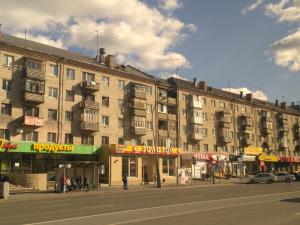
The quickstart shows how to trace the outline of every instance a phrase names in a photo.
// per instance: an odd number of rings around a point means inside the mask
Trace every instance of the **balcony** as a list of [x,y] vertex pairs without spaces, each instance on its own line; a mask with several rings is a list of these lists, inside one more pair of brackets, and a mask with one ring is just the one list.
[[38,118],[39,117],[28,116],[24,116],[23,121],[24,125],[33,126],[40,127],[44,126],[44,119]]
[[220,136],[220,139],[222,143],[228,143],[232,142],[232,138],[230,137],[224,136]]
[[203,118],[201,117],[197,117],[193,116],[192,118],[191,116],[191,122],[195,124],[203,124]]
[[167,104],[168,102],[168,98],[164,96],[158,96],[158,103],[163,104]]
[[144,102],[137,101],[133,101],[132,106],[133,108],[138,109],[146,110],[146,103]]
[[204,140],[204,134],[202,133],[194,133],[194,131],[191,135],[191,138],[196,141],[200,141]]
[[142,91],[139,91],[134,88],[132,88],[132,93],[131,91],[132,97],[133,98],[146,99],[146,92]]
[[27,104],[28,103],[40,104],[44,102],[44,94],[42,94],[31,92],[25,91],[24,94],[24,100]]
[[288,116],[287,115],[282,113],[278,113],[278,119],[284,121],[288,120]]
[[190,105],[191,107],[200,108],[201,108],[202,110],[203,106],[202,98],[197,99],[196,95],[195,97],[194,95],[191,100]]
[[99,91],[100,87],[99,89],[99,83],[97,83],[93,81],[87,80],[89,81],[85,81],[81,83],[81,88],[82,86],[83,91],[88,92],[94,92]]
[[244,137],[242,140],[242,142],[244,146],[248,146],[253,145],[254,141],[247,137]]
[[177,103],[176,98],[168,97],[168,104],[171,105],[176,105]]
[[175,121],[176,121],[177,115],[175,114],[168,114],[168,120]]
[[83,108],[92,109],[99,110],[100,108],[100,103],[98,102],[89,101],[85,100],[82,100],[80,103],[80,107]]
[[158,112],[158,120],[168,120],[168,114],[166,113]]
[[176,138],[177,136],[177,131],[175,130],[170,130],[170,128],[168,132],[169,136],[169,137]]
[[263,127],[262,129],[262,133],[265,134],[270,135],[268,134],[272,134],[273,130],[272,128],[267,127]]
[[91,122],[89,122],[81,121],[81,130],[85,131],[89,131],[94,132],[99,131],[99,123]]
[[160,137],[168,137],[168,130],[164,129],[159,129],[158,132]]
[[146,135],[146,128],[138,127],[133,127],[132,129],[134,134],[137,135],[141,136],[139,135],[143,136],[141,135]]
[[146,117],[146,110],[137,109],[133,109],[132,112],[133,116],[139,116]]
[[230,128],[231,126],[231,124],[226,122],[220,121],[220,127],[223,128]]
[[37,80],[45,80],[45,74],[43,70],[35,69],[33,69],[29,67],[28,67],[24,69],[24,76],[28,78],[31,78]]

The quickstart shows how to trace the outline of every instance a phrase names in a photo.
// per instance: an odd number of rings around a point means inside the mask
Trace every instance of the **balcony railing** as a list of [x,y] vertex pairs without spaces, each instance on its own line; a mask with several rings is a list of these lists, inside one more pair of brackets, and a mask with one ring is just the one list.
[[24,101],[30,103],[40,104],[44,102],[44,94],[35,93],[33,92],[29,92],[25,91],[24,94]]
[[133,101],[132,106],[134,107],[132,108],[139,109],[144,109],[145,111],[146,107],[146,103],[145,102]]
[[99,91],[100,87],[99,89],[99,83],[95,83],[97,82],[86,80],[88,81],[85,81],[81,83],[81,87],[82,87],[84,91],[89,92],[94,92]]
[[133,116],[139,116],[146,117],[146,110],[137,109],[133,109],[132,112]]
[[168,135],[168,130],[164,129],[160,129],[158,130],[159,132],[159,136],[162,137],[167,137]]
[[177,103],[176,98],[168,97],[168,104],[171,105],[176,105]]
[[146,128],[137,127],[133,127],[132,129],[134,134],[137,135],[146,135]]
[[29,67],[28,67],[24,69],[24,73],[25,77],[31,78],[37,80],[45,80],[45,74],[43,70],[37,69],[33,69]]
[[44,126],[44,119],[38,118],[39,117],[28,116],[24,116],[23,121],[25,126],[26,125],[40,127]]
[[99,131],[99,123],[91,122],[89,122],[81,121],[81,130],[86,131],[93,131],[91,132]]
[[199,141],[204,140],[204,134],[202,133],[194,133],[194,131],[191,135],[191,138],[196,141]]
[[197,99],[193,97],[191,100],[190,105],[192,107],[199,108],[203,108],[203,104],[202,99],[198,100]]
[[168,115],[169,114],[165,113],[158,112],[158,120],[168,120]]
[[134,88],[133,87],[131,91],[132,95],[133,98],[146,99],[146,92],[142,91],[139,91]]
[[100,108],[100,103],[98,102],[89,101],[85,100],[83,100],[80,102],[80,106],[81,108],[94,109],[99,110]]

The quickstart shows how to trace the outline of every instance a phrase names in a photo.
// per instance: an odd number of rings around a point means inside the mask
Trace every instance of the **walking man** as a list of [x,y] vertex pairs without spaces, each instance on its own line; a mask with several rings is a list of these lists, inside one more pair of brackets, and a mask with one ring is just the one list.
[[124,190],[128,190],[128,182],[126,174],[124,173],[122,177],[123,184],[123,188]]
[[87,176],[85,174],[83,182],[84,184],[84,188],[87,193],[89,190],[89,180]]

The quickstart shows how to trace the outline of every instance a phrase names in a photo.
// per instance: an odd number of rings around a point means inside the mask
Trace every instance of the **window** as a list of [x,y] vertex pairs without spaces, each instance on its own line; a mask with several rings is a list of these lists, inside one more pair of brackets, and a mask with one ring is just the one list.
[[73,135],[71,134],[65,134],[65,142],[63,143],[68,144],[73,144]]
[[162,171],[163,173],[168,175],[169,176],[174,176],[175,174],[175,162],[174,158],[170,158],[164,157],[163,160],[163,171]]
[[239,110],[239,106],[237,105],[235,105],[235,112],[238,112]]
[[182,115],[185,116],[186,114],[186,110],[184,109],[182,109]]
[[202,98],[203,105],[205,106],[206,104],[206,98]]
[[217,145],[213,145],[213,150],[214,152],[218,152]]
[[207,152],[208,152],[208,144],[204,144],[204,151]]
[[102,82],[103,86],[108,87],[109,87],[109,77],[103,76],[102,77]]
[[146,90],[146,86],[144,85],[135,83],[134,85],[134,89],[139,92],[145,92]]
[[216,132],[216,130],[214,129],[212,129],[212,135],[215,136]]
[[103,96],[102,99],[102,106],[107,107],[109,107],[109,97],[107,97]]
[[57,76],[58,76],[58,75],[60,71],[60,67],[61,66],[57,65],[52,64],[51,66],[50,64],[50,75]]
[[66,90],[66,101],[74,101],[74,91]]
[[176,138],[171,138],[170,141],[170,147],[176,147],[177,146],[177,142]]
[[135,156],[122,156],[122,174],[124,174],[129,177],[137,177],[137,157]]
[[65,122],[72,122],[73,120],[73,112],[69,111],[65,111]]
[[87,94],[83,96],[83,99],[90,102],[95,102],[95,95]]
[[84,109],[82,117],[83,117],[83,121],[86,122],[98,123],[99,121],[99,112],[98,110],[90,109]]
[[109,126],[109,117],[107,116],[102,116],[102,125]]
[[86,144],[93,145],[94,143],[94,136],[84,135],[86,136],[82,136],[81,139],[81,144]]
[[27,59],[26,62],[26,66],[32,69],[41,70],[42,68],[42,66],[41,62],[34,61],[30,60]]
[[124,126],[124,122],[123,118],[118,118],[118,128],[123,128]]
[[10,140],[10,133],[8,129],[0,129],[0,139],[9,140]]
[[159,141],[159,145],[162,147],[170,147],[170,140],[167,138],[160,138]]
[[5,62],[5,66],[13,67],[14,63],[14,57],[9,55],[5,55],[4,58]]
[[158,112],[165,113],[167,113],[167,105],[162,104],[158,104]]
[[146,144],[148,145],[146,146],[153,146],[153,140],[147,140]]
[[91,81],[95,82],[95,74],[90,73],[86,72],[84,72],[82,73],[83,77],[83,81],[90,81],[91,83]]
[[28,116],[39,117],[39,108],[35,107],[28,107],[24,108],[23,112],[24,116]]
[[11,80],[7,80],[3,79],[2,82],[2,90],[5,91],[11,91],[12,81]]
[[48,132],[47,135],[47,141],[50,142],[56,142],[56,137],[57,137],[56,133],[52,132]]
[[27,131],[23,133],[23,138],[22,136],[23,141],[31,141],[38,142],[38,132],[36,131]]
[[109,145],[109,137],[107,136],[102,136],[102,142],[101,140],[102,145]]
[[214,106],[215,108],[216,104],[215,100],[211,100],[211,104],[213,108]]
[[186,94],[182,94],[182,100],[185,101],[186,101],[187,97],[187,95]]
[[124,90],[125,86],[125,81],[123,80],[118,80],[118,86],[120,90]]
[[135,116],[134,119],[134,127],[139,128],[145,128],[146,126],[146,119],[145,117]]
[[163,97],[167,97],[167,91],[163,89],[158,89],[158,96]]
[[57,120],[57,110],[53,109],[48,109],[48,119],[53,120]]
[[182,145],[183,150],[187,150],[188,149],[187,144],[186,142],[183,142]]
[[152,87],[150,86],[146,86],[146,93],[150,95],[152,95]]
[[147,104],[146,107],[147,114],[148,113],[152,113],[152,105],[151,104]]
[[11,104],[9,104],[1,103],[1,115],[11,115],[11,108],[12,108]]
[[54,98],[57,99],[58,95],[58,89],[57,88],[49,87],[49,91],[48,95],[50,98]]
[[246,112],[246,110],[244,106],[241,107],[241,112],[244,113]]
[[123,145],[124,143],[124,139],[121,137],[119,137],[118,140],[118,144],[119,144]]
[[146,125],[147,130],[152,130],[152,122],[148,122],[147,120]]
[[75,70],[73,69],[67,68],[66,74],[66,78],[69,79],[74,80],[75,78]]
[[44,94],[45,86],[43,81],[41,81],[33,80],[26,78],[25,85],[25,90],[31,92]]
[[203,121],[207,121],[207,113],[202,113],[203,119]]
[[225,108],[225,102],[219,102],[221,108]]

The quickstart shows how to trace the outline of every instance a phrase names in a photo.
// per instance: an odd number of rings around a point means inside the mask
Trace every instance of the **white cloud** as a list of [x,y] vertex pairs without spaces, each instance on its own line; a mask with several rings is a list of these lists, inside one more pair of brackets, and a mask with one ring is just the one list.
[[245,96],[246,94],[250,93],[254,96],[252,97],[260,100],[267,101],[268,99],[267,95],[263,92],[259,90],[253,90],[253,91],[245,87],[240,87],[242,88],[223,88],[222,90],[237,94],[240,94],[241,90]]
[[298,0],[280,0],[278,3],[274,4],[271,3],[266,5],[266,15],[277,18],[279,22],[300,22],[300,1]]
[[251,4],[251,5],[246,6],[245,8],[241,10],[242,15],[243,14],[246,14],[254,10],[261,5],[264,1],[265,0],[256,0],[256,2]]
[[182,2],[181,4],[180,0],[158,0],[159,5],[159,9],[160,8],[166,11],[173,11],[182,7]]
[[[176,68],[178,62],[180,67],[186,67],[191,66],[185,56],[177,52],[171,50],[173,46],[186,39],[187,35],[193,33],[197,29],[195,25],[186,24],[180,20],[171,15],[167,15],[155,8],[149,6],[145,3],[137,0],[87,0],[83,2],[80,0],[59,0],[45,1],[27,0],[25,4],[20,4],[20,0],[9,0],[11,1],[0,0],[0,20],[3,24],[3,30],[14,35],[23,33],[25,27],[32,32],[28,38],[40,41],[56,46],[67,48],[74,46],[87,49],[95,53],[96,45],[96,31],[99,31],[99,40],[100,46],[106,48],[107,53],[116,54],[119,60],[147,70],[160,69],[171,69]],[[180,1],[174,1],[173,8],[181,5]],[[166,4],[172,8],[172,3]]]
[[183,80],[189,80],[185,78],[181,75],[172,73],[166,73],[168,72],[159,74],[159,76],[163,79],[167,79],[172,77]]
[[[53,40],[48,38],[48,37],[40,35],[33,36],[30,34],[26,34],[26,39],[38,42],[44,44],[59,48],[64,48],[63,42],[60,40]],[[25,36],[25,34],[23,33],[16,33],[15,36],[22,38],[24,38]]]

